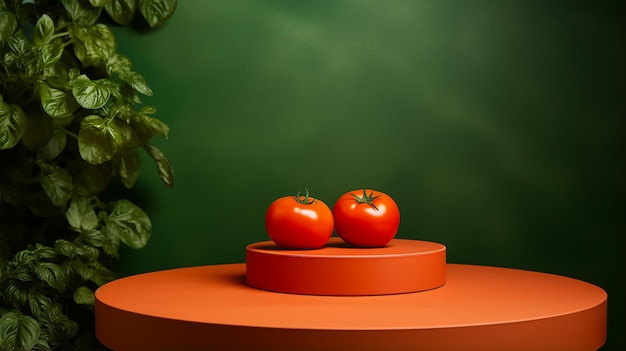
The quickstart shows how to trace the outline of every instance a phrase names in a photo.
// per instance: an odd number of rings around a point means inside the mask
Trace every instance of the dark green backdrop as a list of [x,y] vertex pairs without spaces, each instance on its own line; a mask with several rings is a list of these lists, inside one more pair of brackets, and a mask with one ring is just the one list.
[[264,230],[264,212],[271,201],[305,187],[331,206],[342,192],[368,186],[394,196],[403,214],[398,237],[436,241],[447,245],[449,262],[504,266],[567,275],[599,285],[609,292],[609,349],[624,349],[626,293],[624,274],[625,198],[625,10],[624,1],[440,1],[436,0],[392,1],[345,0],[341,1],[180,1],[176,13],[167,25],[153,32],[116,30],[120,52],[131,57],[137,71],[145,75],[156,94],[144,102],[157,106],[158,116],[172,128],[169,141],[156,141],[174,163],[177,184],[169,191],[160,185],[153,164],[147,162],[133,197],[151,216],[154,229],[148,246],[141,250],[123,249],[118,271],[127,274],[192,265],[243,262],[245,244],[269,239]]

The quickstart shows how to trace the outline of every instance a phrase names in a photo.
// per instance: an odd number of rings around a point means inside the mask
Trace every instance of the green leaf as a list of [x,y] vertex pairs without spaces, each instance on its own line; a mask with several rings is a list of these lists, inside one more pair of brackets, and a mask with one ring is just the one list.
[[89,280],[90,280],[99,286],[104,284],[114,279],[116,275],[98,261],[93,261],[88,264],[90,271],[90,276]]
[[29,52],[31,48],[31,45],[24,35],[23,31],[18,31],[13,35],[5,39],[11,52],[15,53],[19,57],[25,57]]
[[69,116],[81,106],[76,101],[71,94],[63,90],[52,87],[45,82],[41,82],[39,86],[40,90],[40,94],[41,104],[44,110],[50,117],[57,118],[63,118]]
[[80,153],[84,160],[92,164],[99,164],[111,160],[117,151],[128,148],[136,147],[134,142],[135,136],[131,127],[127,124],[117,119],[109,119],[105,121],[102,117],[95,115],[91,115],[84,118],[81,124],[78,137],[79,147]]
[[173,168],[171,163],[167,157],[156,147],[150,144],[145,144],[144,148],[156,163],[159,176],[163,183],[169,188],[174,187],[174,179]]
[[13,258],[13,262],[19,267],[29,266],[32,263],[37,260],[37,258],[35,254],[32,250],[25,249],[20,251],[15,254]]
[[87,198],[80,196],[74,196],[71,201],[66,213],[66,218],[73,229],[79,232],[96,229],[99,221],[97,216],[90,202]]
[[31,350],[36,344],[39,338],[41,332],[39,322],[32,317],[27,315],[24,315],[17,311],[9,311],[0,318],[0,349],[9,350]]
[[62,3],[66,10],[70,15],[73,22],[84,26],[90,26],[95,24],[101,12],[101,8],[92,6],[89,1],[83,0],[62,0]]
[[158,119],[147,116],[143,113],[143,108],[141,113],[135,114],[132,121],[135,128],[146,140],[146,141],[150,139],[153,135],[161,136],[167,139],[168,138],[169,128],[165,123]]
[[27,282],[31,281],[35,278],[33,274],[32,269],[30,266],[20,266],[15,269],[12,273],[12,277],[13,277],[21,281]]
[[110,0],[89,0],[90,4],[95,7],[103,7],[110,2],[108,1]]
[[129,58],[123,55],[115,54],[108,58],[105,65],[106,70],[109,75],[113,75],[115,73],[130,72],[132,68],[131,62]]
[[39,339],[33,349],[33,351],[52,351],[52,348],[51,348],[49,343],[45,340]]
[[85,74],[79,76],[74,80],[72,82],[72,94],[81,107],[88,109],[98,109],[106,104],[110,96],[110,91],[106,85],[99,82],[90,80]]
[[56,165],[40,164],[41,172],[39,176],[39,181],[44,191],[48,196],[53,204],[56,206],[63,206],[71,197],[73,188],[72,179],[67,170],[66,169]]
[[97,66],[104,65],[110,57],[116,55],[117,45],[113,34],[108,26],[99,23],[92,26],[86,27],[73,27],[70,32],[74,46],[74,51],[79,60],[86,66]]
[[68,257],[72,257],[76,254],[77,248],[75,244],[67,240],[63,239],[57,239],[54,244],[54,248],[55,252],[61,255]]
[[137,147],[137,143],[135,139],[135,135],[133,130],[131,126],[127,123],[117,118],[112,120],[108,127],[108,133],[110,141],[115,145],[116,150],[120,150],[129,148],[133,148]]
[[77,288],[73,294],[73,298],[75,302],[76,303],[82,305],[94,305],[95,301],[95,296],[94,292],[90,289],[84,286],[81,286]]
[[79,258],[74,258],[69,260],[62,262],[62,266],[66,275],[74,277],[80,276],[83,281],[88,281],[90,277],[90,271],[88,267],[84,261]]
[[51,137],[45,145],[39,150],[41,155],[43,159],[50,160],[54,159],[61,154],[61,152],[65,149],[67,141],[67,136],[65,130],[59,128],[55,128],[52,133]]
[[40,48],[40,58],[43,65],[47,70],[55,65],[61,58],[65,47],[64,47],[63,43],[59,40],[54,40],[44,44]]
[[161,25],[168,19],[169,19],[174,12],[176,8],[177,2],[176,0],[140,0],[139,9],[142,15],[148,23],[150,27],[156,27]]
[[129,84],[130,84],[133,89],[142,94],[147,96],[151,96],[154,94],[147,84],[145,78],[141,75],[135,72],[131,72],[122,76],[122,79]]
[[97,260],[99,256],[99,250],[94,247],[89,245],[77,244],[77,253],[82,259],[83,260],[89,262]]
[[140,173],[141,167],[141,163],[139,155],[136,149],[131,148],[126,152],[120,155],[120,157],[115,158],[114,161],[115,172],[124,186],[129,189],[132,188]]
[[64,314],[62,305],[55,300],[50,307],[42,311],[41,321],[45,321],[46,334],[52,336],[57,340],[67,340],[77,334],[79,328],[76,322],[69,320],[68,316]]
[[115,145],[109,141],[107,125],[102,117],[95,115],[91,115],[86,117],[82,120],[78,136],[79,151],[82,158],[86,161],[92,164],[100,164],[105,162],[111,160],[115,152]]
[[70,91],[69,80],[69,67],[65,64],[59,64],[57,65],[47,66],[44,71],[45,80],[47,84],[51,87],[59,89],[66,91]]
[[117,259],[119,256],[120,239],[115,234],[111,234],[106,228],[101,232],[102,236],[101,247],[105,254],[112,258]]
[[136,0],[111,0],[104,7],[106,11],[111,17],[114,21],[121,25],[125,25],[129,23],[133,17],[136,11]]
[[81,236],[81,240],[85,243],[94,247],[100,248],[104,246],[107,240],[106,234],[99,230],[90,230],[88,231],[84,231]]
[[0,12],[0,42],[5,40],[12,35],[17,27],[17,19],[12,13],[7,10],[3,8]]
[[39,259],[52,259],[56,257],[56,253],[52,247],[46,246],[36,242],[35,246],[35,250],[33,250],[33,252],[38,258]]
[[29,306],[33,316],[36,318],[41,319],[44,313],[52,304],[52,299],[44,294],[35,289],[31,289],[28,295],[28,300]]
[[116,202],[110,215],[105,219],[107,230],[118,237],[125,244],[133,248],[141,248],[146,245],[149,239],[151,231],[151,223],[149,218],[145,212],[131,202],[123,199]]
[[115,274],[95,259],[87,262],[77,258],[76,258],[63,262],[66,274],[74,276],[78,275],[86,282],[91,281],[98,285],[101,285],[115,278]]
[[154,114],[158,111],[157,110],[154,106],[146,105],[141,108],[140,113],[144,115],[149,115]]
[[27,119],[26,115],[20,106],[13,104],[7,104],[2,100],[2,96],[0,94],[0,150],[10,149],[16,145],[21,138],[26,128],[27,123]]
[[33,34],[33,40],[36,45],[42,45],[52,40],[54,33],[55,28],[53,20],[46,14],[43,14],[38,20],[35,26],[35,30]]
[[[80,69],[77,67],[72,67],[67,73],[68,76],[70,81],[75,80],[80,74]],[[69,84],[69,81],[68,82]]]
[[29,297],[28,290],[24,289],[17,284],[13,283],[9,283],[5,288],[2,294],[4,301],[7,305],[13,308],[19,308],[27,303]]
[[49,262],[39,262],[35,267],[35,272],[38,277],[52,287],[59,290],[63,290],[65,287],[67,278],[65,273],[63,269],[57,264]]
[[113,167],[110,161],[97,165],[93,165],[79,158],[72,168],[72,176],[74,184],[74,194],[86,197],[97,196],[105,190],[113,176]]

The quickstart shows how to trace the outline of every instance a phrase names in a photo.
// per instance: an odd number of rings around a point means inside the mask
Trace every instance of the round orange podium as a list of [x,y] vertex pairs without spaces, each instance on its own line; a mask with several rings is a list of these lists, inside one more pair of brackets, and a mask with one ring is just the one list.
[[379,248],[354,248],[336,237],[330,239],[325,247],[314,250],[290,250],[282,249],[270,241],[261,242],[248,245],[246,249],[246,281],[253,287],[276,292],[319,295],[378,295],[416,292],[438,288],[445,284],[446,274],[446,247],[438,243],[416,240],[394,239],[387,246]]
[[113,350],[412,350],[535,350],[556,350],[585,351],[598,350],[606,339],[607,294],[601,288],[579,280],[556,275],[511,269],[469,265],[447,264],[445,285],[440,288],[413,293],[367,296],[332,296],[277,293],[250,287],[246,282],[246,265],[242,263],[174,269],[136,275],[116,280],[102,286],[96,291],[95,318],[97,339]]

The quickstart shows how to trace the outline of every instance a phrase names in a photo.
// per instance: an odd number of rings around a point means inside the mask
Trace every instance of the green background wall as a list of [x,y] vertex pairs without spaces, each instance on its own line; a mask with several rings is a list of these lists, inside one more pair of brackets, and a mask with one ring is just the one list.
[[122,275],[183,266],[243,262],[246,244],[268,239],[264,229],[264,213],[270,202],[304,187],[331,206],[342,192],[367,186],[393,195],[403,213],[398,237],[435,241],[448,245],[448,262],[503,266],[567,275],[599,285],[609,292],[609,349],[626,349],[623,333],[626,329],[624,237],[626,233],[625,63],[626,9],[623,1],[439,1],[431,0],[397,1],[344,0],[340,1],[186,1],[180,1],[175,15],[165,27],[152,31],[116,29],[120,52],[132,58],[136,70],[145,75],[156,95],[143,101],[158,108],[158,116],[171,127],[169,141],[155,140],[174,163],[177,184],[169,191],[160,185],[153,163],[145,162],[140,182],[129,196],[146,209],[153,221],[153,235],[146,249],[122,251],[119,270]]

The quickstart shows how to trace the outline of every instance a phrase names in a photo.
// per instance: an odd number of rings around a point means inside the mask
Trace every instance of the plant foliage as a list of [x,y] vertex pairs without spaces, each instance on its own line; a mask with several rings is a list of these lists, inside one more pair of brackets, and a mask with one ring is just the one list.
[[177,0],[0,0],[0,350],[69,350],[92,349],[94,340],[92,333],[94,294],[96,288],[114,278],[112,267],[122,243],[136,249],[145,246],[151,233],[151,221],[142,209],[126,199],[102,200],[114,178],[130,189],[139,176],[141,149],[155,161],[160,178],[168,188],[174,184],[171,162],[150,141],[153,136],[167,137],[169,127],[153,116],[155,107],[142,105],[140,97],[153,95],[144,77],[133,70],[130,59],[118,53],[115,39],[109,25],[128,25],[134,18],[143,19],[151,28],[163,24],[174,12]]

